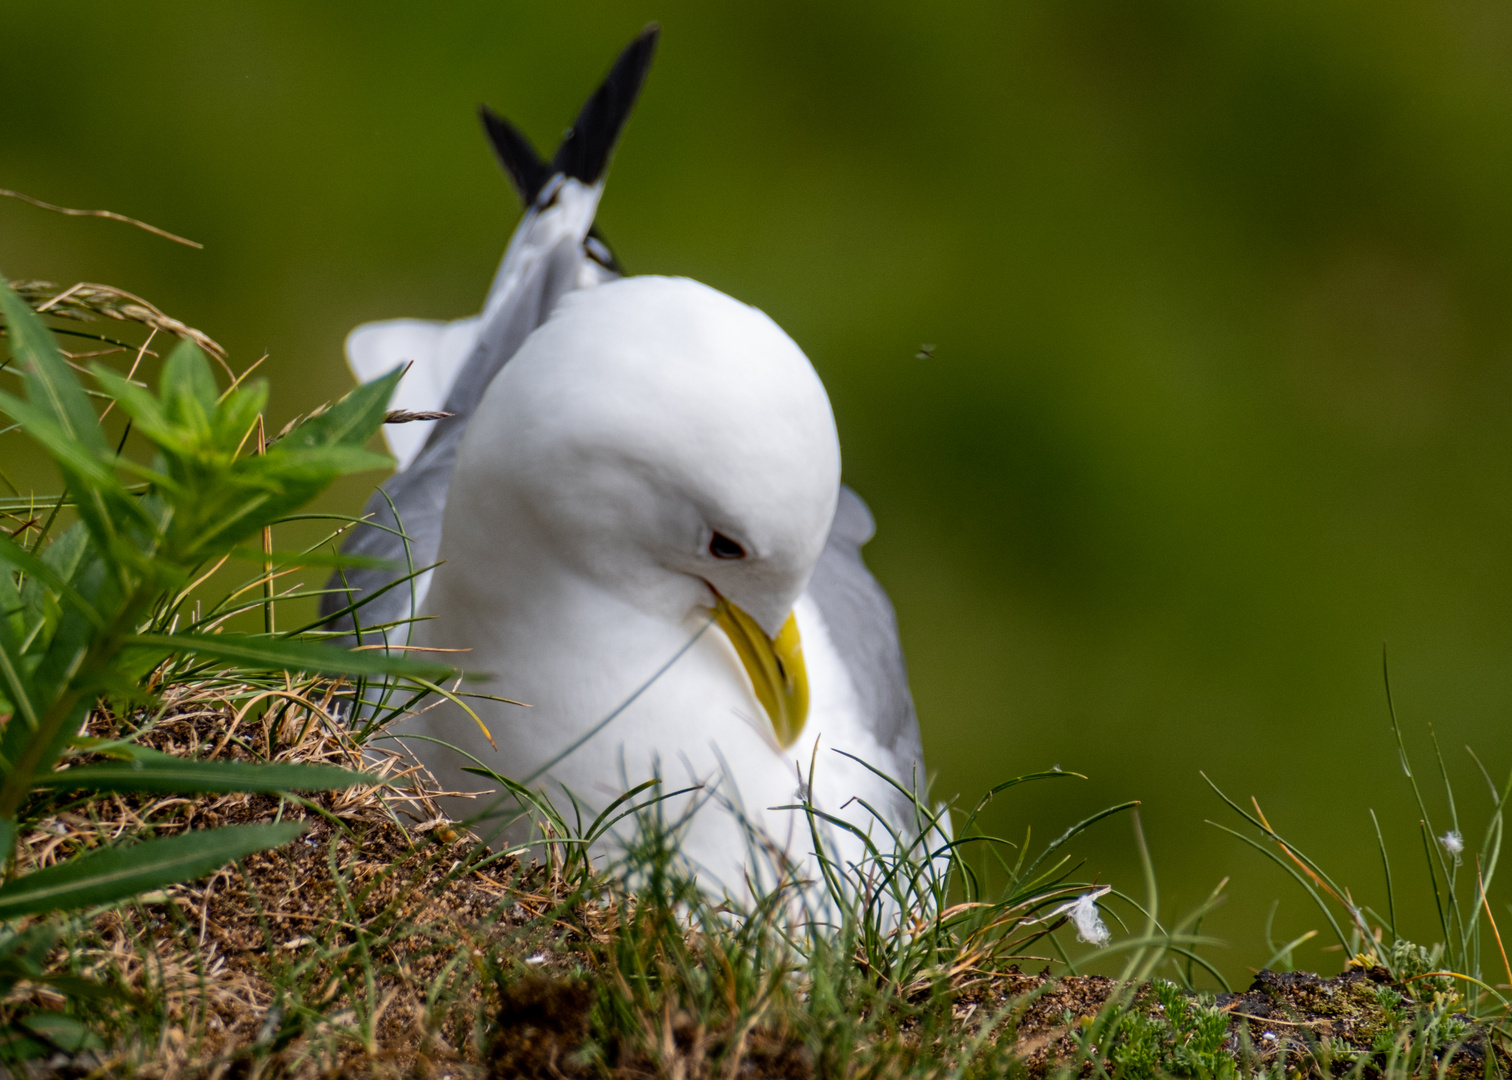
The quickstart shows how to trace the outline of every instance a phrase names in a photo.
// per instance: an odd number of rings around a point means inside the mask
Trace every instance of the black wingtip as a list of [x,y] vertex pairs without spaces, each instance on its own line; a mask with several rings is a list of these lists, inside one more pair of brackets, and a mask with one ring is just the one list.
[[532,205],[552,174],[552,165],[542,158],[528,138],[510,122],[485,105],[479,105],[479,115],[495,155],[509,177],[525,206]]
[[614,148],[642,87],[653,59],[660,31],[659,24],[651,23],[620,54],[604,81],[584,105],[574,125],[566,134],[549,167],[552,173],[559,172],[587,184],[597,183],[605,171]]

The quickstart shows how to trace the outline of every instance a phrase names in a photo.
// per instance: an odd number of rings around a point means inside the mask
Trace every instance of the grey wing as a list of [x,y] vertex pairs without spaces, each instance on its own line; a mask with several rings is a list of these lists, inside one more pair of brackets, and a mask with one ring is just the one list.
[[892,755],[892,761],[869,763],[893,772],[894,778],[923,797],[926,787],[920,732],[910,690],[894,611],[886,592],[866,567],[860,549],[875,533],[874,519],[863,500],[850,488],[842,486],[834,522],[809,587],[861,700],[862,708],[874,727],[879,744]]
[[[411,464],[379,487],[364,506],[363,519],[343,546],[342,552],[380,559],[399,569],[354,569],[334,573],[321,600],[321,614],[331,620],[331,628],[357,633],[353,614],[335,615],[359,600],[366,600],[355,616],[363,627],[383,627],[414,618],[425,584],[423,576],[404,581],[404,577],[436,563],[450,477],[467,423],[488,386],[533,330],[545,321],[562,294],[580,286],[586,257],[579,236],[562,236],[523,277],[508,303],[491,313],[446,399],[444,410],[454,415],[436,422],[423,448]],[[401,642],[409,636],[407,623],[384,633],[385,640]]]
[[[562,295],[576,288],[590,287],[619,276],[618,266],[603,239],[592,228],[608,162],[650,68],[660,30],[653,24],[631,41],[583,107],[549,164],[540,158],[528,139],[504,118],[483,107],[480,113],[493,148],[527,208],[491,287],[478,338],[447,393],[443,410],[455,415],[436,422],[415,460],[375,491],[342,551],[385,560],[399,570],[355,569],[334,574],[319,609],[332,628],[356,632],[353,614],[338,614],[363,600],[357,619],[366,628],[412,620],[423,596],[427,574],[405,581],[404,577],[433,565],[438,557],[449,479],[468,420],[495,377],[533,330],[545,321]],[[384,640],[404,641],[409,626],[399,624]]]

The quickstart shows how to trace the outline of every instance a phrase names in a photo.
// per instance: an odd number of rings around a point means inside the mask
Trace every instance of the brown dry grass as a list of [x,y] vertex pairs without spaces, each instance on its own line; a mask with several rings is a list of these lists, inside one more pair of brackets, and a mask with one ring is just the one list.
[[[134,995],[140,1005],[104,1007],[92,1018],[114,1041],[106,1052],[82,1055],[50,1072],[57,1076],[138,1076],[154,1080],[247,1077],[567,1078],[593,1076],[807,1080],[825,1071],[785,1013],[759,1011],[740,1029],[685,1013],[670,996],[635,1021],[645,1032],[601,1047],[591,1063],[579,1054],[595,1023],[596,982],[618,979],[608,945],[637,909],[608,889],[586,901],[549,868],[502,857],[480,866],[477,840],[439,814],[432,778],[395,752],[363,749],[330,713],[336,688],[319,682],[284,691],[204,683],[167,690],[164,706],[152,720],[95,712],[88,733],[118,738],[135,722],[140,743],[186,757],[334,764],[369,771],[380,782],[303,800],[264,795],[118,796],[55,806],[21,840],[22,865],[41,867],[119,837],[294,818],[307,822],[305,835],[284,848],[251,856],[208,877],[88,916],[53,959],[54,967],[113,983]],[[906,1022],[876,1048],[881,1075],[942,1068],[975,1038],[1000,1043],[1016,1073],[1041,1078],[1080,1058],[1079,1037],[1118,989],[1110,978],[1024,974],[1013,966],[990,975],[963,973],[935,1003],[950,1014],[930,1035]],[[1238,1050],[1256,1022],[1285,1035],[1328,1019],[1314,998],[1331,1002],[1364,977],[1356,972],[1336,980],[1285,976],[1281,998],[1270,984],[1217,1002],[1234,1016],[1229,1041]],[[62,1005],[50,990],[23,989],[43,1005]],[[1460,1057],[1474,1067],[1484,1044],[1471,1042]],[[1306,1047],[1287,1045],[1304,1060]]]
[[[620,913],[612,904],[578,901],[548,868],[505,858],[478,869],[469,865],[476,842],[439,813],[430,776],[394,751],[363,750],[331,714],[334,686],[319,684],[280,694],[234,684],[170,688],[155,721],[96,711],[87,733],[118,738],[136,722],[142,744],[185,757],[331,764],[367,770],[382,783],[296,800],[264,795],[114,796],[60,809],[39,821],[21,842],[22,865],[42,866],[124,836],[296,818],[307,822],[306,834],[283,849],[255,854],[204,879],[93,915],[54,960],[55,966],[118,984],[145,1004],[104,1019],[117,1041],[107,1052],[75,1060],[74,1075],[134,1075],[157,1080],[252,1076],[477,1077],[589,1075],[573,1056],[587,1034],[593,972],[586,944],[609,941]],[[616,1077],[708,1076],[726,1033],[706,1032],[693,1018],[670,1012],[658,1018],[657,1063],[630,1046],[614,1052]],[[1108,981],[1069,979],[1050,989],[1017,1024],[1031,1071],[1068,1048],[1064,1014],[1089,1015],[1107,998]],[[758,1025],[745,1035],[740,1076],[789,1078],[814,1076],[814,1065],[791,1033]],[[968,1031],[1008,1000],[1044,987],[1045,976],[1011,975],[964,993],[954,1017]],[[501,997],[493,964],[515,973]]]
[[[492,987],[483,957],[503,939],[519,938],[522,949],[552,933],[551,913],[563,898],[563,884],[542,868],[505,858],[481,869],[468,868],[475,844],[440,815],[428,775],[393,751],[363,751],[329,715],[332,687],[307,704],[267,698],[252,704],[253,688],[230,686],[169,690],[166,711],[139,736],[145,746],[189,757],[319,763],[365,769],[383,782],[297,801],[268,795],[114,796],[57,810],[22,838],[22,865],[42,866],[121,836],[295,818],[307,822],[306,834],[286,848],[253,855],[204,879],[95,916],[55,963],[120,985],[146,1002],[146,1011],[120,1017],[121,1044],[97,1061],[103,1071],[167,1078],[234,1075],[259,1057],[254,1073],[286,1075],[475,1075],[478,1019],[490,1013]],[[119,736],[128,722],[101,710],[90,719],[89,734]],[[589,904],[571,920],[576,933],[613,915]],[[132,1034],[153,1032],[151,1046]]]

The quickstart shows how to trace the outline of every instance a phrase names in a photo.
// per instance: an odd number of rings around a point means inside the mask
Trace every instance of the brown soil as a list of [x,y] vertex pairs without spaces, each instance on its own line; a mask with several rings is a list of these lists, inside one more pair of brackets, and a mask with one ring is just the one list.
[[658,1080],[669,1075],[695,1080],[717,1075],[750,1080],[807,1080],[816,1074],[807,1050],[792,1037],[759,1027],[742,1035],[738,1052],[729,1055],[731,1031],[711,1032],[684,1013],[665,1013],[656,1049],[661,1065],[641,1052],[615,1046],[592,1048],[588,1042],[594,993],[587,979],[565,980],[528,976],[504,990],[488,1051],[489,1076],[501,1080],[570,1080],[608,1075],[616,1080]]

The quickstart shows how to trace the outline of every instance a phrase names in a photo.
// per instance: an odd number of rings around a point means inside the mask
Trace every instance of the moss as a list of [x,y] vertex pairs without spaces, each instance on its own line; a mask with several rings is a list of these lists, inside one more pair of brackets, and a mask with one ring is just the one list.
[[1506,1052],[1490,1046],[1485,1033],[1457,1010],[1457,1001],[1439,992],[1422,1001],[1415,999],[1380,966],[1327,978],[1304,972],[1282,973],[1262,970],[1246,993],[1219,996],[1214,1004],[1231,1017],[1226,1048],[1248,1073],[1278,1066],[1312,1075],[1340,1075],[1359,1065],[1365,1077],[1387,1072],[1414,1075],[1443,1070],[1443,1077],[1486,1076],[1488,1051],[1496,1056],[1491,1068],[1502,1073],[1508,1064]]

